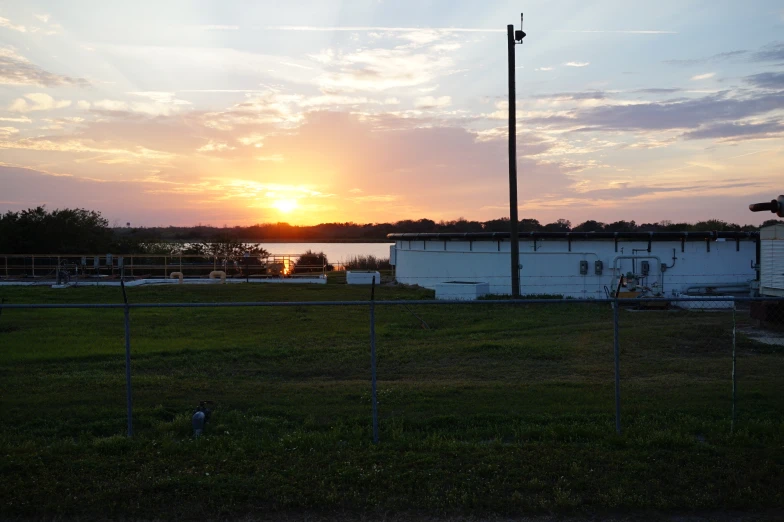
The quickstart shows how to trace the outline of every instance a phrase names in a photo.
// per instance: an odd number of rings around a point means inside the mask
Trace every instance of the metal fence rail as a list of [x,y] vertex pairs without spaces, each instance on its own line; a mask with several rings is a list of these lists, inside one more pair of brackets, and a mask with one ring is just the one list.
[[[0,315],[4,309],[124,309],[127,436],[133,436],[133,400],[132,387],[130,309],[273,307],[369,307],[369,332],[371,367],[371,409],[373,442],[377,444],[379,440],[376,362],[376,306],[397,306],[408,307],[412,305],[442,306],[451,305],[476,306],[499,305],[517,306],[524,305],[559,305],[582,304],[607,305],[612,306],[615,404],[615,427],[618,434],[622,433],[621,416],[621,397],[619,311],[621,306],[640,305],[663,305],[680,302],[693,302],[694,298],[675,297],[669,298],[548,299],[501,299],[455,300],[375,300],[375,277],[369,300],[335,301],[269,301],[190,303],[129,303],[123,286],[123,303],[35,303],[23,304],[0,302]],[[784,298],[774,297],[742,297],[722,296],[720,301],[733,303],[731,309],[723,308],[714,311],[732,312],[732,360],[731,383],[732,396],[731,431],[736,428],[736,397],[737,385],[736,362],[736,305],[771,304],[784,308]]]

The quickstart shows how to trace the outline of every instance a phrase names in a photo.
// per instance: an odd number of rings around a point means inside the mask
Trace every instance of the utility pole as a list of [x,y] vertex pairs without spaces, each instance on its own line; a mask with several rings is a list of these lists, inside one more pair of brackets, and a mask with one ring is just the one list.
[[516,105],[515,82],[515,46],[518,42],[521,45],[526,34],[522,29],[523,16],[521,13],[521,30],[515,31],[513,25],[507,25],[508,53],[509,114],[509,195],[510,199],[511,275],[512,297],[516,298],[520,297],[520,274],[519,251],[518,224],[517,179],[516,134]]

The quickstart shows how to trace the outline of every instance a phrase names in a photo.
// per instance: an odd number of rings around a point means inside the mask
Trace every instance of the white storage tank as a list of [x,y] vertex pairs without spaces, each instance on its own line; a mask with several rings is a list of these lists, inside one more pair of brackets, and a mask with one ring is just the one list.
[[380,272],[376,271],[360,271],[352,270],[346,272],[346,276],[347,284],[354,284],[369,285],[373,283],[373,278],[375,278],[375,284],[380,284],[381,280]]
[[760,295],[767,296],[784,297],[784,224],[777,224],[765,227],[760,230]]
[[443,300],[475,300],[481,297],[489,294],[489,284],[485,282],[463,281],[448,281],[435,284],[436,299]]

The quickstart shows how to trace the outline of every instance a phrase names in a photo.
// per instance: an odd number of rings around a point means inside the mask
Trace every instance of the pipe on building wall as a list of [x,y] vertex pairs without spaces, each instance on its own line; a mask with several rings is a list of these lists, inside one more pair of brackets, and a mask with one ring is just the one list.
[[620,256],[616,256],[613,260],[613,275],[617,277],[617,262],[622,259],[629,259],[633,260],[640,259],[655,259],[657,262],[657,266],[659,271],[661,283],[661,292],[663,295],[665,291],[664,286],[664,273],[662,270],[662,264],[660,259],[658,256],[650,255],[622,255]]

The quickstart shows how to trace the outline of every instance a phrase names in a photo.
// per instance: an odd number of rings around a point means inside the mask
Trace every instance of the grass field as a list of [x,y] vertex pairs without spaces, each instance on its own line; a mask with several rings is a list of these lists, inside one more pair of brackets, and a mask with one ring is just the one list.
[[[123,310],[4,310],[0,318],[0,511],[1,517],[229,518],[253,514],[377,514],[477,515],[712,512],[717,511],[766,512],[784,507],[784,351],[738,337],[738,414],[735,432],[731,434],[731,313],[622,312],[620,336],[624,434],[614,434],[612,311],[605,305],[556,304],[537,306],[480,305],[411,307],[429,328],[402,306],[376,307],[381,444],[371,444],[369,307],[132,309],[131,316],[135,437],[126,439]],[[188,285],[128,289],[130,302],[300,301],[368,299],[369,289],[342,285]],[[0,297],[11,303],[122,302],[118,288],[45,288],[1,287]],[[204,438],[192,439],[189,416],[202,399],[215,400],[215,413]],[[376,290],[376,299],[427,299],[431,291],[384,285]]]

